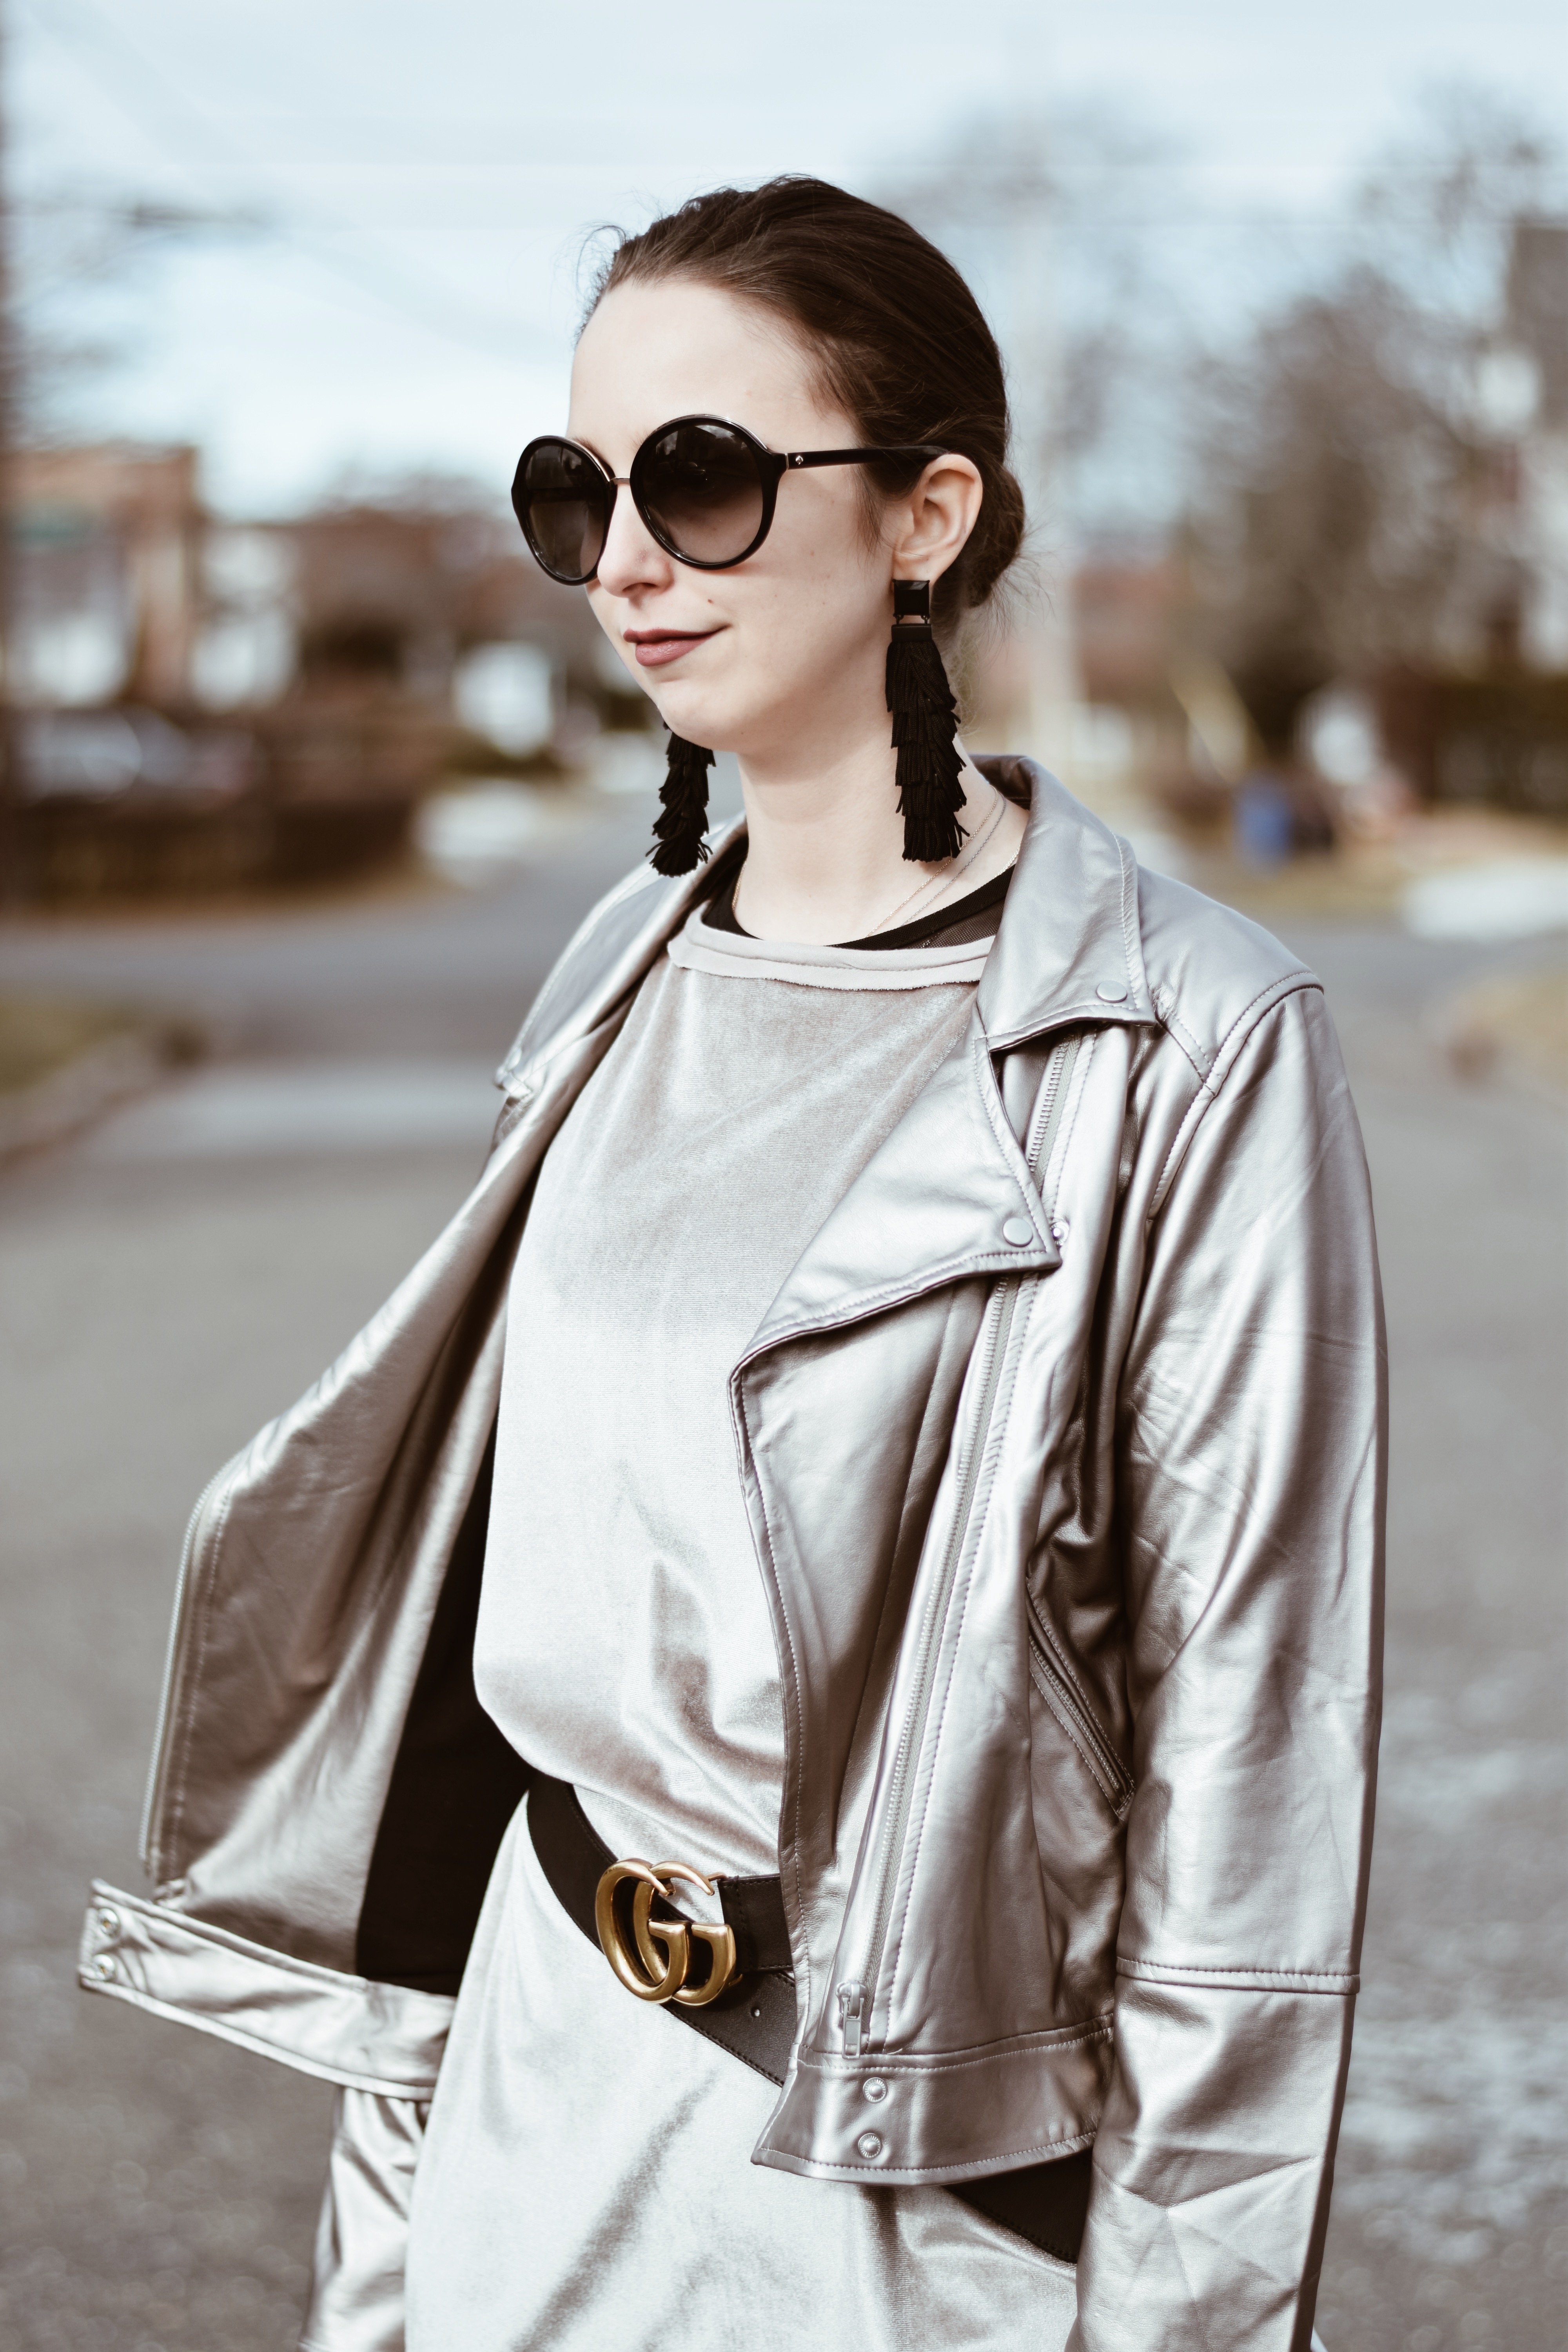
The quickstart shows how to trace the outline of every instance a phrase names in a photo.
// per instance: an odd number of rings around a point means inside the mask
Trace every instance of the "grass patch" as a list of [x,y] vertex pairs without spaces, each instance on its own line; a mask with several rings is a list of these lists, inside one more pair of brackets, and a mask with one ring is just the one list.
[[1568,968],[1550,968],[1524,974],[1500,976],[1478,982],[1450,1001],[1444,1024],[1445,1041],[1451,1062],[1461,1076],[1485,1077],[1500,1064],[1510,1066],[1554,1093],[1568,1097]]
[[122,1008],[66,1000],[0,998],[0,1096],[16,1092],[55,1073],[94,1046],[139,1027],[137,1017]]

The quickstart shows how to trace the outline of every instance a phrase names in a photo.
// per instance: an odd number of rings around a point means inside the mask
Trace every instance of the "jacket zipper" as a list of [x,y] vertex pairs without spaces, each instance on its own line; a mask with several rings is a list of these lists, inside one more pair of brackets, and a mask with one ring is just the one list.
[[144,1802],[138,1846],[144,1863],[152,1869],[153,1828],[163,1800],[167,1766],[166,1746],[173,1711],[174,1686],[184,1637],[196,1531],[208,1502],[231,1466],[226,1464],[208,1480],[190,1515],[182,1549],[172,1626],[160,1700],[153,1747],[153,1762]]
[[1136,1790],[1133,1779],[1099,1726],[1058,1655],[1053,1640],[1037,1622],[1031,1607],[1028,1626],[1031,1667],[1037,1688],[1080,1751],[1089,1770],[1119,1820],[1126,1811]]
[[[1079,1052],[1081,1038],[1076,1034],[1067,1037],[1051,1056],[1042,1082],[1042,1101],[1036,1110],[1037,1133],[1026,1145],[1027,1166],[1038,1186],[1049,1164],[1050,1156],[1065,1105],[1068,1083]],[[1052,1214],[1051,1204],[1046,1204],[1047,1218]]]
[[[913,1765],[921,1748],[936,1674],[941,1633],[965,1542],[1021,1286],[1021,1277],[1005,1278],[997,1294],[994,1330],[989,1345],[973,1443],[963,1469],[942,1575],[926,1616],[915,1686],[893,1765],[891,1812],[882,1847],[878,1897],[863,1979],[842,1980],[836,1990],[838,2019],[846,2054],[858,2056],[875,2000],[913,1796]],[[1052,1056],[1042,1082],[1042,1100],[1036,1112],[1037,1134],[1027,1160],[1032,1173],[1047,1166],[1079,1041],[1074,1034]]]
[[[1028,1632],[1032,1663],[1037,1665],[1036,1679],[1049,1705],[1055,1697],[1058,1717],[1063,1712],[1072,1719],[1063,1726],[1073,1738],[1075,1726],[1083,1746],[1086,1763],[1119,1818],[1126,1811],[1134,1792],[1133,1780],[1094,1719],[1054,1649],[1054,1643],[1030,1608]],[[1050,1152],[1065,1103],[1068,1082],[1080,1042],[1076,1035],[1068,1039],[1051,1065],[1056,1079],[1031,1160],[1032,1171],[1039,1179],[1048,1166]]]
[[941,1633],[968,1530],[970,1515],[987,1443],[1020,1284],[1017,1276],[1006,1279],[1000,1287],[994,1336],[990,1343],[974,1436],[964,1468],[941,1579],[927,1612],[916,1683],[893,1766],[891,1813],[883,1844],[879,1893],[864,1979],[839,1984],[837,1998],[847,2053],[858,2055],[868,1988],[874,2002],[913,1794],[913,1764],[918,1755],[935,1679]]
[[858,1979],[842,1981],[837,1988],[837,1998],[839,2023],[846,2054],[857,2057],[860,2054],[865,2007],[865,1986]]

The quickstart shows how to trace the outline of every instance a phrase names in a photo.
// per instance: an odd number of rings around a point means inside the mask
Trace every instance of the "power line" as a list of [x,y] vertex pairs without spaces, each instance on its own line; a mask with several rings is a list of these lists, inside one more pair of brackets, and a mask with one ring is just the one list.
[[[129,119],[172,144],[176,155],[194,147],[205,152],[204,174],[215,166],[230,182],[237,160],[252,191],[247,211],[277,239],[439,338],[495,358],[515,361],[524,354],[559,359],[559,344],[520,322],[511,327],[454,305],[445,289],[423,285],[400,265],[344,257],[322,234],[353,234],[342,224],[323,224],[315,229],[300,221],[289,197],[267,192],[267,175],[241,146],[86,0],[23,0],[28,14],[40,28],[68,49]],[[94,49],[115,59],[118,70],[110,74],[92,54]],[[141,92],[140,109],[127,95],[127,79]]]

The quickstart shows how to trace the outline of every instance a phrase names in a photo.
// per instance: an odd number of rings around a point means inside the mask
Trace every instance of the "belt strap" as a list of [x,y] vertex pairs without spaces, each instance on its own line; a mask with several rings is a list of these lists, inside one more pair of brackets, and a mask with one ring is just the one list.
[[[797,2025],[795,1995],[779,1878],[720,1878],[715,1881],[726,1920],[735,1931],[740,1979],[714,2002],[700,2009],[666,2003],[663,2013],[697,2031],[777,2085],[784,2080]],[[1061,2261],[1077,2263],[1089,2197],[1092,2156],[1089,2150],[961,2185],[947,2184],[952,2194]],[[535,1850],[546,1880],[570,1918],[597,1948],[594,1902],[600,1876],[616,1858],[592,1827],[571,1784],[536,1773],[529,1788],[528,1818]]]
[[[667,2011],[711,2039],[775,2084],[783,2084],[796,2029],[796,2005],[780,1883],[776,1877],[716,1880],[727,1921],[735,1928],[739,1968],[747,1974],[714,2002],[700,2011],[668,2003]],[[571,1784],[536,1774],[530,1786],[528,1817],[536,1853],[552,1891],[574,1924],[598,1948],[594,1903],[600,1876],[616,1858],[591,1825]],[[658,1905],[658,1916],[674,1916],[671,1906]]]

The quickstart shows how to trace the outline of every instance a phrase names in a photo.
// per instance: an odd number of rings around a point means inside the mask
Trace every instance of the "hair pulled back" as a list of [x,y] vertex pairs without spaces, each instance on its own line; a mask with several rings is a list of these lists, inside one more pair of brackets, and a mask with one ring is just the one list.
[[[871,446],[932,444],[971,458],[982,478],[984,502],[964,550],[933,591],[934,616],[950,631],[963,611],[984,606],[1019,552],[1026,521],[1023,494],[1006,462],[1009,419],[1001,353],[971,290],[947,257],[901,217],[820,180],[789,174],[751,190],[721,189],[700,195],[620,242],[597,278],[589,313],[616,286],[684,278],[719,287],[772,310],[792,328],[815,362],[824,387]],[[876,467],[884,494],[910,488],[919,474]]]

